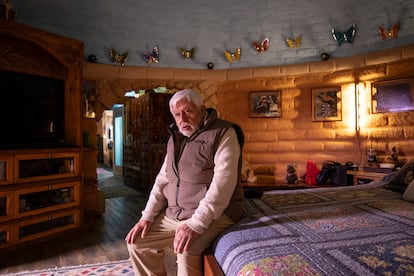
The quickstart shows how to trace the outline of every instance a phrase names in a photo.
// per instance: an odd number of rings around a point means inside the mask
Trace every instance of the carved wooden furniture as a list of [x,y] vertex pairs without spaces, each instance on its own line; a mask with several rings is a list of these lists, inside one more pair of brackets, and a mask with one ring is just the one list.
[[172,117],[169,110],[168,102],[171,96],[170,94],[165,94],[151,92],[131,101],[127,107],[128,119],[130,128],[126,143],[124,145],[124,178],[125,184],[137,190],[148,192],[151,190],[156,176],[160,168],[165,155],[166,145],[169,135],[167,128],[172,121]]
[[[64,141],[62,145],[31,147],[24,146],[12,148],[0,145],[0,248],[12,247],[29,241],[33,241],[79,229],[83,222],[83,186],[85,181],[96,182],[96,152],[92,149],[83,147],[82,133],[89,130],[82,115],[81,108],[81,77],[83,62],[83,43],[75,40],[10,21],[0,21],[0,70],[27,74],[63,80],[64,106]],[[10,114],[9,120],[13,120],[13,114]],[[83,165],[88,162],[88,166]]]

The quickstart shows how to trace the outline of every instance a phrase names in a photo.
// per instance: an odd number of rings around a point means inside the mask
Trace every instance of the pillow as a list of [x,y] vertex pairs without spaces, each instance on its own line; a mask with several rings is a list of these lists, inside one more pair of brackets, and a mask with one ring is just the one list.
[[389,181],[389,182],[384,185],[384,188],[395,191],[399,192],[404,193],[407,187],[412,181],[414,177],[414,159],[412,159],[406,163],[397,173],[393,175]]
[[255,175],[274,175],[276,170],[275,166],[269,165],[267,166],[259,166],[255,168],[254,167],[254,171]]
[[403,195],[403,199],[407,201],[414,202],[414,180],[412,180],[406,189]]

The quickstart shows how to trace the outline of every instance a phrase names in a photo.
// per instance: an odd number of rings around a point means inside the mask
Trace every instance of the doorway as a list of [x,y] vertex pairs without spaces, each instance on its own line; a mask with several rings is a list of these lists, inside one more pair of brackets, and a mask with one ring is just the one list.
[[119,176],[123,177],[123,142],[124,132],[123,128],[124,116],[124,104],[115,104],[112,109],[113,113],[113,144],[112,148],[113,156],[113,174]]

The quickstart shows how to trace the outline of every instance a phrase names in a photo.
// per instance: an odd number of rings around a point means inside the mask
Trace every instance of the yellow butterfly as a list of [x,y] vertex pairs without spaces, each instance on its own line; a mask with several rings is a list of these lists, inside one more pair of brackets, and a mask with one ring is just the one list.
[[290,48],[296,47],[299,48],[301,44],[301,36],[299,36],[301,35],[297,36],[295,40],[293,40],[289,38],[286,39],[287,43]]
[[190,58],[193,59],[195,50],[195,48],[193,48],[189,50],[188,50],[184,48],[179,49],[181,50],[181,54],[183,58],[188,59]]
[[120,63],[118,64],[124,65],[128,58],[128,52],[126,52],[122,54],[119,53],[113,48],[110,49],[110,53],[111,61],[113,62]]
[[233,52],[231,52],[226,50],[224,53],[225,56],[228,62],[231,63],[235,60],[239,61],[241,57],[241,48],[239,47]]

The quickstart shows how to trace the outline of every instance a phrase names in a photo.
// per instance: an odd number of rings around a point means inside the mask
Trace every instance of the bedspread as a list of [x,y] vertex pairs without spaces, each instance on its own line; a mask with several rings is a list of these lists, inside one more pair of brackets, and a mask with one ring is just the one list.
[[223,233],[213,245],[214,256],[226,275],[365,275],[414,275],[414,204],[403,200],[401,194],[385,189],[376,182],[369,184],[343,187],[272,191],[264,193],[261,199],[251,199],[246,202],[248,211],[243,219]]

